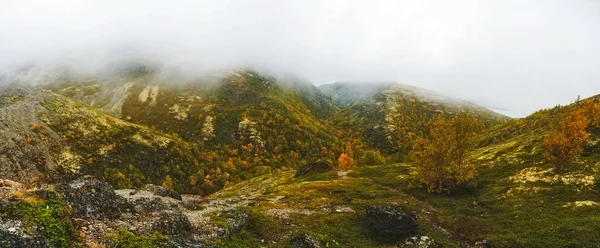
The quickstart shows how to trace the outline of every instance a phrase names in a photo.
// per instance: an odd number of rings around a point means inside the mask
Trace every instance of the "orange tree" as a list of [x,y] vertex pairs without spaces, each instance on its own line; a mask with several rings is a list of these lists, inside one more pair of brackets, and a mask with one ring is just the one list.
[[340,170],[346,170],[351,168],[353,164],[353,159],[346,153],[342,153],[338,159],[338,166]]
[[572,164],[581,153],[583,149],[582,146],[589,138],[589,134],[587,130],[590,123],[589,119],[586,115],[586,109],[582,108],[569,112],[564,119],[560,121],[557,127],[553,129],[544,140],[544,148],[543,155],[546,161],[554,165],[556,173],[562,173],[568,166]]
[[414,166],[413,177],[417,181],[419,185],[427,188],[430,193],[451,193],[461,187],[468,186],[476,173],[475,165],[471,163],[470,158],[471,153],[474,147],[476,131],[482,126],[481,122],[466,112],[464,112],[449,120],[438,118],[432,121],[428,139],[421,138],[416,141],[410,156]]

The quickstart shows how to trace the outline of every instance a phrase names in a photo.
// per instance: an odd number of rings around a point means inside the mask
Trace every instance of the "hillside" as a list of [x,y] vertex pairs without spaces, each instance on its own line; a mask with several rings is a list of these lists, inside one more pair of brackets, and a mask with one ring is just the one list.
[[[28,88],[31,95],[43,94],[46,101],[27,103],[43,110],[49,121],[43,122],[36,112],[25,122],[29,125],[39,122],[59,139],[61,148],[46,152],[47,167],[54,168],[60,159],[63,147],[74,153],[77,160],[84,164],[82,173],[95,175],[118,188],[140,186],[146,183],[167,183],[180,192],[210,194],[229,184],[243,181],[257,175],[296,168],[312,161],[325,160],[333,163],[341,152],[344,137],[340,137],[336,130],[323,119],[336,111],[329,99],[311,84],[292,79],[278,80],[260,75],[251,71],[235,71],[216,77],[187,80],[161,77],[150,69],[136,65],[97,76],[77,76],[50,69],[46,71],[34,67],[12,77],[18,85],[36,84],[37,88]],[[173,146],[166,147],[164,139],[138,134],[137,128],[172,141]],[[110,145],[120,150],[109,154],[111,158],[105,158]],[[138,143],[124,142],[123,136],[130,136]],[[52,78],[47,81],[34,81],[40,78]],[[21,104],[18,108],[22,111],[27,107]],[[26,170],[14,170],[27,175]],[[6,94],[13,95],[9,90]],[[99,124],[97,119],[103,119]]]
[[401,159],[406,155],[414,139],[418,137],[426,137],[430,121],[435,117],[440,116],[445,119],[463,111],[467,111],[483,121],[487,128],[508,120],[509,118],[485,108],[466,101],[455,99],[413,86],[393,83],[347,83],[321,84],[319,87],[325,94],[329,95],[341,111],[332,117],[332,122],[336,124],[343,129],[355,130],[358,134],[370,147],[375,147],[387,155],[396,154]]
[[[217,198],[234,196],[242,187],[258,188],[265,187],[265,195],[258,197],[264,201],[248,208],[257,216],[257,225],[251,225],[248,231],[229,241],[252,246],[266,236],[275,241],[272,247],[280,247],[280,243],[300,233],[309,233],[331,247],[385,247],[369,231],[364,210],[371,204],[399,205],[417,215],[420,226],[415,236],[424,235],[435,240],[441,247],[595,247],[600,240],[597,210],[600,205],[597,180],[600,162],[599,149],[600,129],[594,126],[591,131],[592,135],[577,163],[562,176],[555,173],[552,165],[545,162],[541,154],[543,138],[566,113],[591,103],[600,103],[600,97],[593,97],[574,104],[540,111],[524,119],[514,120],[495,127],[479,136],[480,144],[473,158],[478,168],[475,188],[455,194],[432,195],[424,189],[412,187],[410,177],[411,163],[374,166],[360,166],[347,173],[325,172],[297,178],[287,175],[280,176],[280,182],[259,186],[262,180],[254,180],[229,188],[212,196]],[[403,246],[401,241],[399,247],[436,247],[432,246]],[[274,234],[268,230],[278,230]]]
[[[82,244],[107,246],[132,245],[142,247],[304,247],[297,245],[309,243],[316,247],[592,247],[600,241],[596,214],[600,201],[597,180],[600,162],[600,125],[591,125],[591,137],[577,163],[560,176],[542,157],[543,139],[568,112],[600,103],[600,97],[593,97],[572,104],[539,111],[523,119],[510,119],[479,106],[409,86],[389,84],[366,85],[340,84],[317,87],[299,81],[270,78],[251,71],[235,71],[216,78],[181,81],[159,77],[152,70],[135,67],[102,77],[75,77],[65,73],[33,86],[9,80],[0,90],[0,138],[8,141],[0,145],[0,226],[9,231],[0,231],[0,235],[7,244],[37,244],[42,247]],[[475,187],[450,195],[436,195],[415,187],[411,178],[412,164],[404,158],[413,139],[426,136],[432,119],[437,117],[448,118],[466,110],[483,121],[487,128],[478,134],[473,160],[479,171],[474,179]],[[398,218],[408,222],[400,235],[384,238],[379,231],[399,233],[388,220]],[[337,171],[338,158],[343,152],[355,159],[349,171]],[[42,231],[50,225],[59,226],[63,231],[56,233]],[[592,123],[600,123],[594,114]]]

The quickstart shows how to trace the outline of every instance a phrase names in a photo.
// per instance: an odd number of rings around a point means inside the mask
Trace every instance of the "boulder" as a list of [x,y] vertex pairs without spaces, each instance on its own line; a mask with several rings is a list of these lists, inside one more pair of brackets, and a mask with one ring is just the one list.
[[148,198],[145,197],[137,199],[133,202],[133,204],[136,212],[140,213],[141,212],[154,212],[171,209],[170,208],[170,206],[169,206],[163,202],[162,202],[160,198]]
[[117,195],[109,184],[98,180],[91,176],[84,176],[73,181],[56,185],[56,191],[63,195],[64,200],[73,208],[74,216],[86,219],[115,219],[120,217],[122,212],[127,212],[132,210],[133,206],[122,197]]
[[329,171],[333,169],[332,165],[324,161],[318,161],[310,163],[309,163],[299,168],[294,176],[294,177],[298,177],[314,173],[317,173]]
[[2,220],[0,217],[0,247],[26,247],[39,248],[52,247],[49,241],[43,237],[33,236],[28,233],[27,228],[21,221],[15,220]]
[[325,247],[319,240],[312,236],[307,234],[300,234],[289,241],[290,246],[294,248],[323,248]]
[[236,233],[241,231],[247,227],[250,221],[249,216],[246,212],[242,211],[237,211],[236,209],[234,217],[228,219],[228,223],[229,231],[233,233]]
[[377,238],[381,241],[388,242],[395,242],[406,238],[415,232],[418,226],[418,223],[415,215],[403,211],[400,206],[389,206],[391,205],[379,206],[374,205],[367,207],[366,212],[367,221],[370,229],[376,238]]
[[152,225],[152,231],[158,231],[164,234],[169,235],[175,235],[190,231],[192,228],[188,218],[180,212],[172,211],[162,211],[159,217]]
[[143,190],[151,192],[159,196],[168,197],[179,200],[182,200],[182,196],[178,193],[170,189],[165,188],[161,186],[151,184],[147,184],[141,189]]

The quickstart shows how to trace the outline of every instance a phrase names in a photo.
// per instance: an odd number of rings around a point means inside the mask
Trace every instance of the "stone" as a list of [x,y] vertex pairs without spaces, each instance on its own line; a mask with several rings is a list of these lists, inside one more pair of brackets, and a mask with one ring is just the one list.
[[307,234],[300,234],[289,241],[290,246],[294,248],[323,248],[325,247],[319,240],[312,236]]
[[[27,247],[38,248],[53,247],[48,240],[42,237],[37,236],[33,236],[28,233],[25,226],[21,221],[15,220],[2,220],[0,217],[0,247]],[[34,229],[37,227],[33,227]]]
[[161,186],[151,184],[147,184],[141,189],[143,190],[151,192],[159,196],[168,197],[179,200],[182,200],[182,196],[178,193],[170,189],[165,188]]
[[109,184],[98,180],[90,176],[84,176],[73,181],[56,185],[56,191],[63,195],[66,202],[72,206],[74,216],[86,219],[115,219],[120,217],[122,212],[133,211],[133,206],[122,197],[117,195]]
[[396,242],[406,238],[412,234],[415,233],[418,226],[418,223],[415,215],[407,213],[399,206],[393,206],[387,205],[381,206],[374,205],[367,207],[366,212],[367,221],[370,229],[376,238],[384,242]]
[[399,245],[399,247],[404,248],[441,248],[442,246],[434,240],[430,238],[427,236],[421,236],[419,237],[415,236],[407,239]]
[[235,211],[235,216],[229,219],[228,220],[228,225],[230,232],[235,233],[239,232],[246,228],[248,226],[249,222],[250,221],[249,216],[246,212],[242,211]]
[[191,231],[192,227],[188,218],[183,214],[179,212],[173,211],[162,211],[159,217],[152,225],[152,231],[158,231],[164,234],[169,235],[177,235],[186,232]]

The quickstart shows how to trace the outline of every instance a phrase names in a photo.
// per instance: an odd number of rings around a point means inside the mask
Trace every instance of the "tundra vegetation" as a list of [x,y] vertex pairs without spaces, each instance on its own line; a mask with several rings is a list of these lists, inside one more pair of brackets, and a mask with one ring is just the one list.
[[[305,82],[280,80],[247,70],[229,73],[216,82],[188,81],[177,83],[154,76],[151,70],[120,71],[108,79],[86,79],[68,78],[35,87],[7,86],[0,95],[0,137],[7,141],[0,145],[0,170],[7,180],[0,180],[0,242],[32,242],[52,247],[104,246],[109,247],[183,247],[201,244],[225,247],[288,247],[305,243],[329,247],[595,247],[600,241],[598,211],[600,200],[597,181],[600,163],[600,96],[582,99],[570,105],[541,110],[525,118],[511,119],[471,103],[442,97],[432,97],[431,93],[411,87],[395,85],[363,85],[361,94],[355,92],[353,83],[317,87]],[[377,237],[391,232],[392,240]]]

